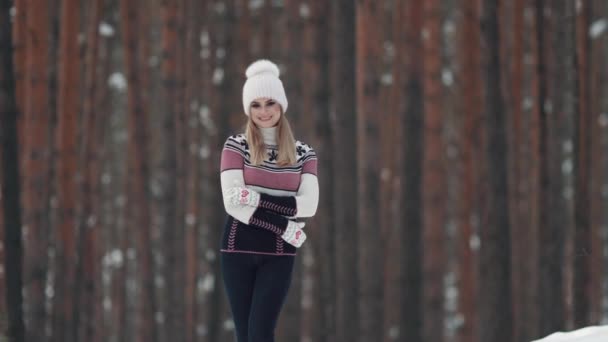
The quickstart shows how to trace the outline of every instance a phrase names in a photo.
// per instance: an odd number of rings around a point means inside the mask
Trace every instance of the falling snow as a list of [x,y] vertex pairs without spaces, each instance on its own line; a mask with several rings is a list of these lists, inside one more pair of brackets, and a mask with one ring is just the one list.
[[250,0],[249,3],[249,9],[252,10],[256,10],[262,8],[264,4],[264,0]]
[[203,279],[199,280],[198,284],[198,288],[199,292],[205,292],[209,293],[213,291],[214,290],[215,282],[215,277],[212,273],[207,273]]
[[608,125],[608,113],[601,113],[598,118],[598,122],[601,127],[607,127]]
[[589,34],[592,39],[596,39],[600,37],[606,30],[608,27],[608,19],[601,19],[596,21],[591,25],[589,30]]
[[104,37],[110,37],[114,36],[115,32],[114,28],[109,24],[105,22],[102,21],[99,25],[99,26],[98,30],[100,35]]
[[124,91],[127,87],[127,81],[125,77],[122,73],[118,72],[113,72],[110,76],[108,80],[108,85],[113,89],[120,91]]
[[225,319],[223,326],[225,330],[229,331],[234,330],[234,323],[232,319],[227,319],[226,321]]
[[220,85],[222,82],[224,78],[224,72],[222,68],[217,68],[214,70],[213,77],[213,84],[218,85]]
[[481,243],[480,239],[478,235],[474,235],[470,237],[469,241],[469,245],[471,249],[471,250],[475,251],[479,249],[481,244]]
[[191,227],[195,225],[196,221],[196,217],[192,213],[188,213],[185,218],[186,225],[189,227]]
[[391,85],[393,82],[393,75],[390,73],[384,73],[381,77],[381,84],[387,86],[387,85]]
[[299,13],[301,17],[305,19],[309,18],[311,13],[310,8],[307,3],[301,3],[299,10]]
[[453,74],[451,70],[449,69],[443,69],[442,72],[442,81],[445,86],[451,86],[454,82]]

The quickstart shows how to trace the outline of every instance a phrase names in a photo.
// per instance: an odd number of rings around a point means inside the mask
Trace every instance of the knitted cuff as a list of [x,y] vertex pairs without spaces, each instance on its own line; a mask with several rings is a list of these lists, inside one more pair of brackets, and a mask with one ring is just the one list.
[[282,235],[284,233],[289,221],[286,217],[273,213],[261,208],[257,208],[251,217],[248,224],[254,227],[268,230],[278,235]]
[[259,208],[265,209],[277,214],[291,217],[296,216],[297,210],[297,206],[295,197],[291,196],[274,196],[267,194],[261,193],[260,199],[258,205]]

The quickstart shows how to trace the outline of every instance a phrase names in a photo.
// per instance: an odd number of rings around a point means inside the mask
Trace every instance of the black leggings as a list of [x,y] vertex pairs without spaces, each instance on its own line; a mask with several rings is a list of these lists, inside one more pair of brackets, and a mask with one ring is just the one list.
[[274,342],[274,332],[280,311],[286,297],[290,285],[295,256],[281,256],[241,253],[221,253],[221,264],[225,288],[227,293],[233,317],[238,342]]

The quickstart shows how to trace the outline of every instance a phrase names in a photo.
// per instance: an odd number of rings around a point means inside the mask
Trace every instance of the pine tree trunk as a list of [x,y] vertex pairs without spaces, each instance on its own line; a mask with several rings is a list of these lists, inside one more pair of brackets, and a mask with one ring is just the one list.
[[61,2],[61,14],[62,18],[60,30],[60,51],[58,81],[59,88],[57,105],[58,123],[56,139],[58,156],[57,161],[57,185],[58,237],[56,241],[58,275],[55,279],[55,287],[53,323],[53,340],[58,341],[64,341],[68,342],[77,340],[77,316],[75,311],[76,303],[73,289],[75,282],[77,257],[76,244],[77,199],[78,193],[76,179],[77,168],[78,124],[79,99],[77,95],[80,87],[79,76],[80,61],[78,45],[79,23],[80,10],[77,1],[71,0]]
[[[603,228],[607,222],[603,217],[604,212],[603,205],[606,201],[602,195],[604,187],[608,179],[605,175],[608,170],[605,165],[608,158],[602,147],[602,138],[607,135],[602,132],[603,113],[601,105],[604,97],[602,91],[606,88],[605,69],[606,54],[605,50],[608,45],[606,38],[606,31],[599,37],[594,37],[590,33],[589,52],[589,64],[588,74],[590,85],[588,95],[591,129],[591,180],[590,188],[591,204],[592,249],[593,253],[592,267],[594,277],[593,286],[593,295],[592,322],[595,324],[602,321],[603,315],[603,303],[608,295],[604,290],[606,286],[606,272],[601,272],[607,264],[606,257],[601,251],[608,240]],[[593,10],[589,19],[592,27],[603,21],[608,13],[608,7],[605,1],[595,0],[590,6]]]
[[404,168],[401,172],[404,181],[402,185],[403,201],[403,209],[400,216],[400,220],[404,230],[402,248],[404,252],[402,265],[403,283],[403,295],[401,305],[402,316],[400,329],[400,335],[412,341],[423,341],[423,328],[422,323],[423,310],[422,293],[423,289],[422,254],[422,181],[424,104],[423,97],[423,76],[422,71],[424,66],[422,33],[423,23],[423,3],[418,1],[409,1],[398,10],[403,14],[405,23],[404,27],[406,31],[397,37],[402,36],[405,41],[398,42],[398,59],[403,61],[403,84],[397,83],[399,95],[405,99],[405,107],[401,109],[404,120],[403,136],[405,140],[404,145],[403,160]]
[[484,154],[486,162],[487,196],[481,230],[480,269],[479,297],[480,301],[480,341],[512,342],[512,325],[510,259],[510,234],[507,173],[507,142],[505,125],[504,102],[501,91],[501,72],[499,22],[499,0],[484,0],[483,4],[482,17],[482,39],[484,50],[483,72],[485,95],[486,144]]
[[28,228],[24,230],[24,289],[28,300],[24,307],[27,324],[27,341],[46,341],[45,327],[47,323],[47,316],[45,308],[46,298],[45,291],[48,266],[48,252],[50,226],[49,203],[51,176],[51,119],[48,70],[49,66],[49,8],[47,2],[27,1],[28,15],[27,14],[26,64],[23,112],[24,138],[22,169],[23,181],[22,199],[23,209],[23,225]]
[[443,280],[445,271],[445,242],[444,229],[446,209],[444,200],[445,192],[443,153],[444,147],[442,139],[442,124],[443,120],[441,99],[443,95],[443,89],[441,79],[442,64],[441,59],[441,8],[438,0],[424,2],[424,30],[426,34],[423,40],[424,62],[424,95],[425,107],[424,111],[422,185],[423,226],[422,230],[423,258],[423,336],[425,341],[435,341],[439,342],[444,340],[444,332],[443,325],[437,326],[437,322],[441,321],[444,316],[443,304],[444,292]]
[[[566,309],[565,304],[567,270],[571,267],[566,261],[566,242],[571,239],[569,229],[571,216],[568,203],[564,196],[564,189],[567,185],[567,177],[561,172],[565,156],[562,147],[563,142],[569,134],[566,130],[573,118],[574,110],[573,98],[574,92],[574,62],[573,58],[574,40],[573,22],[570,18],[573,8],[569,8],[567,1],[555,1],[550,3],[539,1],[537,5],[537,17],[539,48],[539,71],[540,87],[538,100],[540,113],[539,119],[540,125],[540,196],[539,257],[539,293],[540,323],[539,332],[540,336],[565,328]],[[552,15],[546,16],[548,7]]]
[[462,72],[458,77],[462,83],[462,96],[461,111],[464,115],[461,139],[463,167],[462,171],[461,196],[458,218],[461,229],[458,239],[459,284],[458,289],[458,311],[463,317],[463,323],[457,333],[457,341],[461,342],[478,341],[478,316],[475,301],[478,285],[477,269],[478,257],[478,248],[475,244],[477,236],[477,228],[474,222],[474,217],[478,215],[480,183],[479,179],[481,155],[480,142],[481,138],[480,119],[483,103],[481,83],[481,62],[480,31],[479,27],[480,15],[479,1],[475,0],[468,0],[463,4],[462,9],[459,58]]
[[358,242],[357,234],[354,233],[357,228],[358,181],[357,177],[356,152],[351,150],[344,154],[344,146],[356,147],[355,78],[355,44],[355,2],[346,0],[331,1],[329,28],[330,32],[330,62],[329,69],[331,94],[329,116],[331,120],[332,139],[331,144],[332,167],[334,171],[333,185],[330,189],[334,203],[335,244],[336,266],[336,279],[335,283],[336,293],[336,336],[335,341],[357,341],[358,329],[354,325],[358,318],[359,305],[357,300],[358,292],[357,250]]
[[361,243],[358,248],[359,304],[359,318],[358,322],[359,332],[358,341],[381,341],[383,334],[383,285],[381,232],[379,230],[380,216],[378,203],[380,180],[378,167],[380,160],[379,151],[376,145],[380,138],[380,130],[376,112],[380,105],[380,62],[382,53],[380,24],[381,6],[377,1],[366,0],[357,2],[356,17],[356,37],[358,43],[356,47],[357,68],[356,74],[357,152],[358,208],[358,238]]
[[95,0],[89,9],[90,24],[87,33],[87,43],[84,60],[86,67],[84,77],[84,84],[85,94],[82,111],[83,123],[83,140],[79,158],[80,165],[84,176],[80,188],[81,209],[78,219],[78,227],[79,241],[77,247],[80,258],[76,276],[77,291],[75,295],[77,302],[76,310],[79,314],[79,321],[77,339],[95,342],[102,341],[100,334],[104,330],[97,327],[102,318],[101,303],[103,299],[101,282],[100,251],[99,245],[101,224],[101,191],[100,187],[101,165],[100,159],[101,139],[103,125],[101,120],[100,109],[95,107],[98,100],[97,71],[99,35],[98,30],[102,12],[102,0]]
[[127,93],[128,98],[127,125],[129,139],[127,145],[127,171],[126,175],[127,195],[127,227],[133,231],[133,238],[137,249],[138,277],[139,290],[135,322],[135,337],[137,341],[154,341],[157,337],[155,330],[155,315],[156,309],[154,291],[154,277],[152,271],[152,261],[150,228],[151,224],[148,197],[148,187],[149,173],[147,164],[148,152],[148,115],[142,97],[142,91],[140,60],[139,56],[141,52],[138,42],[139,13],[141,9],[131,0],[121,1],[120,7],[123,32],[123,39],[127,80],[128,84]]
[[13,63],[13,45],[12,30],[9,13],[11,6],[11,1],[4,0],[0,2],[0,123],[0,155],[2,168],[0,170],[0,203],[2,207],[0,211],[0,228],[2,232],[3,255],[2,259],[5,276],[1,276],[3,294],[2,302],[5,309],[7,323],[6,328],[6,336],[10,341],[19,342],[26,342],[23,312],[23,301],[22,290],[23,286],[22,273],[22,235],[20,189],[18,129],[17,84],[15,77],[15,67]]
[[591,224],[591,172],[592,132],[592,115],[589,108],[590,96],[590,69],[590,56],[589,51],[591,47],[588,33],[592,12],[592,2],[586,1],[581,4],[582,8],[575,11],[575,5],[571,4],[566,13],[575,16],[576,48],[575,60],[576,78],[576,101],[574,113],[576,113],[575,148],[575,193],[574,197],[575,211],[574,256],[573,311],[574,326],[578,328],[593,324],[594,299],[593,292],[598,278],[594,274],[592,267],[597,254],[602,252],[593,250],[592,240],[594,236],[593,228]]

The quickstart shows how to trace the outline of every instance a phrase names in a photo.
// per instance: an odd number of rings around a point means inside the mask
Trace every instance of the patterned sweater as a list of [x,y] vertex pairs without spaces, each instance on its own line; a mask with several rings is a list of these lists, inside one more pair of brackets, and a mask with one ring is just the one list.
[[232,205],[224,197],[224,205],[228,215],[221,244],[221,252],[228,252],[279,255],[296,255],[296,248],[284,241],[281,237],[290,219],[314,216],[317,209],[319,193],[317,174],[317,159],[314,150],[306,144],[296,140],[296,165],[281,167],[276,164],[278,153],[275,138],[276,128],[261,128],[268,155],[260,166],[251,165],[249,147],[244,134],[230,136],[225,142],[221,158],[221,182],[222,190],[238,186],[245,186],[261,194],[258,208],[245,205]]

